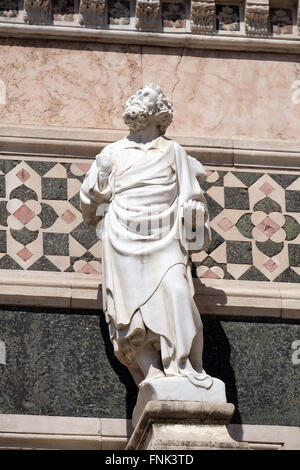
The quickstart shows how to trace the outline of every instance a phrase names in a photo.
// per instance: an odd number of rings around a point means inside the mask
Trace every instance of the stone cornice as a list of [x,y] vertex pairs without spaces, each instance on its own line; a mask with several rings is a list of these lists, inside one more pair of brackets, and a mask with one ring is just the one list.
[[235,35],[221,35],[217,34],[213,35],[184,33],[172,33],[168,32],[164,33],[124,30],[108,30],[92,29],[86,28],[82,29],[70,26],[27,25],[23,24],[5,23],[0,23],[0,37],[26,38],[77,41],[93,41],[107,43],[156,46],[188,48],[195,49],[205,49],[279,53],[300,54],[300,37],[292,37],[283,39],[280,37],[250,37]]
[[[291,283],[277,283],[249,281],[216,280],[210,279],[200,280],[194,279],[195,293],[200,312],[204,315],[216,315],[236,317],[259,317],[300,320],[300,291]],[[101,279],[100,275],[90,275],[74,273],[59,273],[0,270],[0,304],[4,305],[45,307],[67,308],[102,309]]]
[[[0,125],[0,155],[4,158],[19,156],[23,158],[37,157],[41,159],[52,157],[62,159],[70,159],[85,158],[92,159],[108,144],[122,138],[128,133],[124,130],[88,129],[4,125]],[[189,154],[200,159],[204,165],[256,168],[294,169],[300,171],[300,141],[270,140],[242,138],[196,137],[169,135],[186,149]]]
[[[132,433],[131,419],[78,417],[37,415],[7,414],[0,414],[0,449],[31,449],[90,450],[120,450],[125,449],[128,440]],[[300,428],[295,426],[228,424],[229,435],[235,440],[249,443],[251,449],[258,450],[299,450],[299,442]]]

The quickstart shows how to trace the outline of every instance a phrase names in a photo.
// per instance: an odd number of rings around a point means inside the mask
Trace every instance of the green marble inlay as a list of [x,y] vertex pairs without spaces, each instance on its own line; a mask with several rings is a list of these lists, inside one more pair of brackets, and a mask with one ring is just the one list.
[[299,235],[300,231],[300,225],[294,217],[287,215],[285,217],[285,224],[283,227],[283,228],[286,232],[286,240],[289,241],[293,240]]
[[262,173],[242,172],[233,172],[234,176],[235,176],[244,184],[248,187],[252,186],[258,179],[262,177]]
[[280,205],[269,197],[267,197],[257,202],[254,206],[253,210],[256,211],[261,211],[267,213],[265,214],[269,214],[273,212],[282,212],[282,209]]
[[251,220],[251,215],[252,214],[249,213],[245,214],[240,218],[236,224],[237,229],[239,230],[241,234],[247,238],[251,239],[252,237],[252,231],[254,228],[255,227]]
[[42,222],[42,229],[46,229],[52,226],[57,219],[58,217],[57,213],[54,210],[50,205],[45,203],[41,203],[42,210],[39,216]]
[[264,242],[260,242],[256,241],[256,245],[259,250],[263,253],[271,258],[272,257],[280,253],[282,250],[284,246],[284,242],[276,243],[269,239],[270,240],[268,240]]
[[39,232],[38,230],[34,231],[27,229],[27,227],[23,227],[22,229],[18,230],[10,229],[10,232],[13,238],[18,242],[25,246],[37,239]]
[[[0,386],[0,413],[63,416],[74,416],[106,418],[131,418],[137,395],[137,389],[128,371],[114,356],[104,315],[99,311],[13,307],[0,308],[0,339],[5,342],[7,354],[6,364],[0,364],[1,377]],[[300,426],[300,365],[292,362],[292,343],[300,338],[300,322],[276,320],[221,317],[202,315],[204,330],[203,366],[207,373],[224,381],[226,388],[227,400],[235,405],[235,412],[232,422],[250,424]]]

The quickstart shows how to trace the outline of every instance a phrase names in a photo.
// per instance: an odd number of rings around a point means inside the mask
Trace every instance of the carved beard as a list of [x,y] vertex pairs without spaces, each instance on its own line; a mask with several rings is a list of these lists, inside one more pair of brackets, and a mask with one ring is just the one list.
[[138,101],[134,101],[127,105],[126,106],[125,111],[123,115],[124,122],[128,126],[130,130],[137,131],[144,128],[148,125],[150,120],[150,116],[149,109],[140,102]]

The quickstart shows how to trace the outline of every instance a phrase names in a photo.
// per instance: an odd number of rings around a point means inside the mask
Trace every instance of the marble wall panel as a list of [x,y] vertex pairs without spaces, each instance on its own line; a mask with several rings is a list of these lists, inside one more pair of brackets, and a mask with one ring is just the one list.
[[[207,180],[202,185],[210,213],[212,242],[207,251],[191,255],[194,277],[206,278],[300,283],[300,176],[296,171],[256,170],[251,171],[209,167],[207,171]],[[101,274],[101,243],[97,238],[95,229],[86,225],[82,219],[79,201],[79,189],[92,161],[60,162],[55,158],[38,162],[28,156],[26,160],[13,159],[0,161],[0,238],[0,269],[10,269],[36,271],[73,272]]]
[[180,48],[172,48],[50,41],[8,39],[0,38],[0,80],[6,85],[6,103],[0,105],[0,124],[50,125],[89,128],[126,129],[121,117],[126,99],[143,84],[154,82],[162,87],[173,102],[175,111],[173,123],[169,129],[170,135],[225,137],[240,137],[299,140],[300,106],[297,98],[300,67],[298,57],[291,55],[219,51],[205,51]]
[[[92,311],[14,307],[0,307],[0,339],[7,353],[0,364],[1,377],[0,386],[0,413],[111,418],[131,418],[137,395],[137,389],[126,368],[114,357],[104,317],[101,311]],[[225,382],[228,401],[234,404],[236,408],[232,423],[294,426],[300,425],[298,384],[299,380],[300,366],[293,362],[291,345],[300,336],[300,324],[296,322],[257,320],[218,318],[202,315],[204,327],[204,351],[203,358],[205,370]]]

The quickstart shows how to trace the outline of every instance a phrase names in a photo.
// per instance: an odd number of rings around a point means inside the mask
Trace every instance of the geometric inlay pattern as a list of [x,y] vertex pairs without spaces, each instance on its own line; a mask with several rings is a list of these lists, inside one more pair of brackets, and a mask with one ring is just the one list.
[[79,190],[85,175],[92,163],[85,161],[70,163],[65,163],[56,161],[40,161],[34,160],[1,160],[0,175],[2,184],[0,194],[0,269],[14,269],[34,271],[101,273],[101,243],[97,238],[94,230],[84,226],[79,205]]
[[[230,279],[300,283],[300,175],[295,172],[274,172],[222,169],[209,167],[207,180],[202,185],[210,212],[212,242],[207,251],[191,255],[193,276],[205,279]],[[59,162],[49,157],[49,161],[23,160],[2,160],[0,170],[1,189],[0,194],[0,269],[90,273],[101,273],[101,243],[97,238],[94,228],[90,228],[83,223],[79,203],[79,190],[85,175],[92,162],[87,160],[69,163]]]

